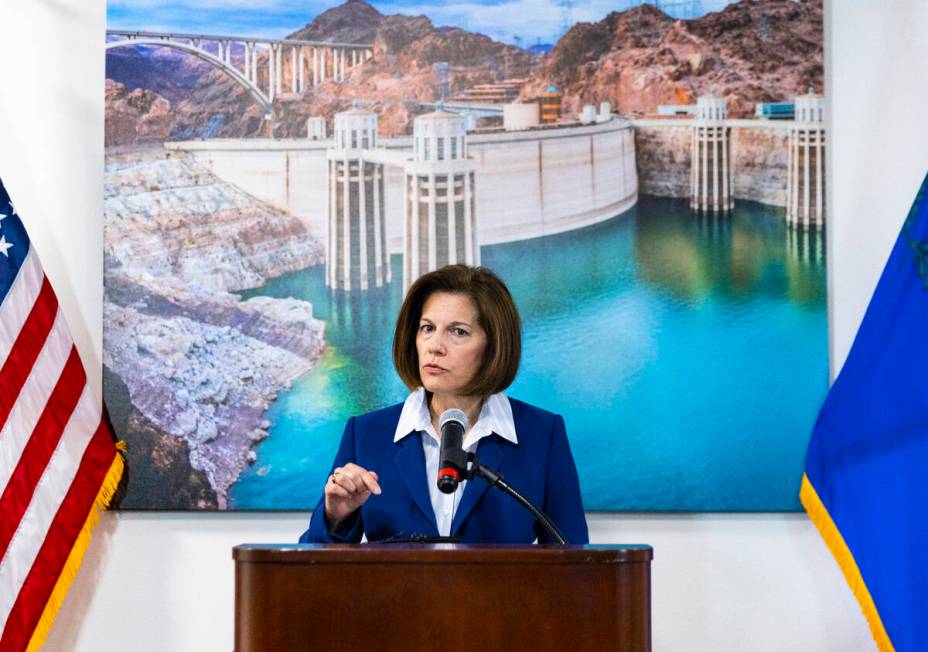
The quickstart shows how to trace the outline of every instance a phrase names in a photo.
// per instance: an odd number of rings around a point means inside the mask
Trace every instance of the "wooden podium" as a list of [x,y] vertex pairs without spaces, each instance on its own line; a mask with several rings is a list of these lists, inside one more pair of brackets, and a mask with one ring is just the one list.
[[583,546],[419,544],[334,545],[239,545],[232,550],[235,563],[235,648],[236,652],[318,650],[337,652],[344,650],[569,650],[611,650],[634,651],[651,649],[650,604],[650,562],[654,553],[649,545],[587,545]]

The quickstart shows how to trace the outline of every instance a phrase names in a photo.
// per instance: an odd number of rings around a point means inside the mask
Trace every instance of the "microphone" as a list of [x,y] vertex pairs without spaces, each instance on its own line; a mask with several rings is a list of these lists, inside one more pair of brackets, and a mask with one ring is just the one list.
[[453,493],[457,488],[465,473],[467,464],[467,456],[462,446],[464,434],[467,428],[468,420],[466,414],[461,410],[452,408],[443,412],[439,419],[441,434],[441,441],[437,487],[444,493]]

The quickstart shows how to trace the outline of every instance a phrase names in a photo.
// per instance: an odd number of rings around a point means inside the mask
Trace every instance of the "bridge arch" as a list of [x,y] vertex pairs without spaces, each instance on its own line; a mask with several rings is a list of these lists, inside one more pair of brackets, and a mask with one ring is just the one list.
[[218,68],[251,93],[254,98],[264,109],[266,119],[273,114],[272,102],[259,88],[234,67],[213,54],[191,44],[157,38],[138,37],[119,41],[109,41],[105,46],[106,50],[122,47],[147,46],[154,47],[169,47],[189,53]]

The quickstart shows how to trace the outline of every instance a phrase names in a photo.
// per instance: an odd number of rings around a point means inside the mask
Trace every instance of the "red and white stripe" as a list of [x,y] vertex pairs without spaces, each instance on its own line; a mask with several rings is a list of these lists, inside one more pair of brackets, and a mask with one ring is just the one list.
[[87,384],[86,375],[51,286],[45,276],[34,250],[30,250],[0,308],[0,633],[0,651],[26,649],[69,556],[95,502],[116,453],[111,434],[103,422],[99,404]]

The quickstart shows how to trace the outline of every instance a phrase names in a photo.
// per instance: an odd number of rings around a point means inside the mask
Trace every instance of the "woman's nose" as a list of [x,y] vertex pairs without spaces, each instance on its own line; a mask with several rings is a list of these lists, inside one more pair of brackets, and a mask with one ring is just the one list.
[[445,351],[445,344],[442,336],[438,336],[429,341],[429,350],[431,353],[443,355]]

